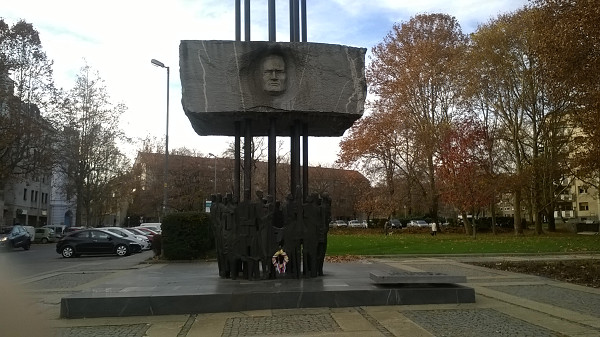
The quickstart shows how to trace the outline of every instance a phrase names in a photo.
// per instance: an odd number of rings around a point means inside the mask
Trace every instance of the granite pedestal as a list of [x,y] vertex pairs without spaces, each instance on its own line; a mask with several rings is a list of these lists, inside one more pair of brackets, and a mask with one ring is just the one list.
[[462,285],[446,283],[426,283],[378,284],[370,278],[371,273],[393,274],[401,271],[376,263],[330,263],[325,265],[324,277],[295,279],[279,278],[274,280],[256,281],[221,279],[216,275],[217,263],[172,263],[156,265],[118,275],[85,291],[61,299],[61,317],[67,318],[140,316],[186,314],[272,309],[331,307],[398,305],[475,303],[475,294],[473,289]]

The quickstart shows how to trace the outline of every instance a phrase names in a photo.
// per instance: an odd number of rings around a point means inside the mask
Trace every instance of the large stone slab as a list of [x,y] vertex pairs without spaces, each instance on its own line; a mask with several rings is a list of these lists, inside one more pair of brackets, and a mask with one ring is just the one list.
[[235,135],[235,123],[251,119],[252,136],[267,136],[270,121],[275,119],[277,136],[289,136],[291,126],[297,121],[308,125],[308,136],[340,136],[363,114],[366,95],[365,66],[366,49],[319,43],[293,42],[192,41],[186,40],[180,42],[180,75],[182,87],[182,106],[195,131],[200,135]]
[[257,281],[222,279],[215,273],[218,269],[216,262],[204,263],[171,263],[151,268],[133,269],[123,273],[115,273],[114,277],[85,290],[62,298],[60,314],[61,318],[110,317],[187,314],[198,313],[243,311],[250,310],[306,308],[326,307],[335,308],[359,306],[446,304],[475,303],[475,292],[473,288],[455,284],[375,284],[369,277],[369,273],[382,270],[392,272],[400,270],[377,263],[326,263],[324,276],[317,278],[280,278],[273,280]]
[[443,284],[464,283],[468,282],[466,276],[454,275],[449,275],[441,273],[423,272],[395,271],[393,272],[385,271],[374,271],[370,273],[370,278],[377,284]]

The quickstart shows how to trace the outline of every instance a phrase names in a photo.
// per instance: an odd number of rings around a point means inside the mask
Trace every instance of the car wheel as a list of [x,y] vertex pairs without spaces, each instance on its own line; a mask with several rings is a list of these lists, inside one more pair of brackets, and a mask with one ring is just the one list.
[[48,239],[46,238],[42,238],[41,241],[42,244],[44,244],[48,243]]
[[74,256],[75,256],[74,249],[70,246],[66,246],[62,248],[61,255],[65,258],[70,258]]
[[119,256],[124,256],[129,255],[129,252],[127,246],[122,244],[119,244],[116,248],[116,254]]
[[31,241],[27,241],[27,243],[26,241],[23,247],[24,250],[29,250],[31,245]]

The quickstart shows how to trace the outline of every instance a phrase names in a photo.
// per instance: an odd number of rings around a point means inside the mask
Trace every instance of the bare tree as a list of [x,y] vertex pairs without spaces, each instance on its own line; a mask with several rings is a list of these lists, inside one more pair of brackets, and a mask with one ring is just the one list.
[[130,164],[125,156],[117,147],[118,140],[124,138],[123,132],[119,128],[119,118],[125,110],[125,106],[121,104],[113,105],[102,80],[98,73],[92,70],[90,66],[84,65],[78,75],[74,86],[68,93],[61,104],[64,111],[63,130],[64,137],[61,141],[61,154],[60,169],[67,178],[64,188],[68,195],[75,195],[77,199],[77,224],[94,226],[99,225],[108,205],[113,202],[116,182],[129,171]]

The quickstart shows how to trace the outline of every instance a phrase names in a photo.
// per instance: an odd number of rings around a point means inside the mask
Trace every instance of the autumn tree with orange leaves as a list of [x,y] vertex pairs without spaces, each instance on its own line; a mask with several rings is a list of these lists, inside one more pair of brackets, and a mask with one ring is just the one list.
[[426,213],[433,218],[437,218],[439,205],[439,193],[436,182],[437,155],[439,151],[441,132],[450,125],[458,112],[460,67],[458,65],[466,47],[467,39],[455,18],[445,14],[421,14],[393,27],[383,41],[372,49],[373,58],[367,70],[368,90],[377,97],[373,105],[372,116],[367,117],[351,129],[350,136],[344,139],[341,146],[340,162],[346,165],[360,158],[363,168],[379,165],[392,202],[396,201],[395,178],[403,176],[408,190],[401,193],[409,199],[412,194],[411,188],[419,189],[427,199]]
[[[411,130],[405,129],[393,113],[379,111],[358,121],[350,131],[349,135],[340,143],[341,152],[338,162],[344,166],[348,167],[353,165],[365,172],[384,189],[378,188],[370,192],[368,197],[372,202],[363,202],[363,206],[371,211],[391,216],[397,213],[400,204],[407,205],[410,211],[412,205],[411,192],[416,170],[415,165],[415,148],[410,146],[412,142],[408,136]],[[403,177],[409,187],[398,193],[397,182],[399,177]]]
[[475,228],[469,221],[467,214],[478,214],[480,209],[488,207],[494,199],[494,190],[491,186],[493,182],[489,173],[486,144],[487,144],[487,135],[485,127],[479,122],[471,118],[465,118],[446,130],[442,138],[440,157],[440,166],[438,170],[438,177],[440,194],[443,201],[455,207],[462,216],[466,234],[475,234],[471,230]]

